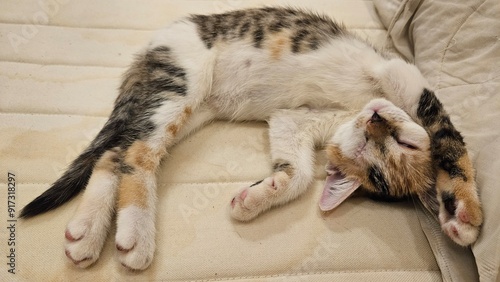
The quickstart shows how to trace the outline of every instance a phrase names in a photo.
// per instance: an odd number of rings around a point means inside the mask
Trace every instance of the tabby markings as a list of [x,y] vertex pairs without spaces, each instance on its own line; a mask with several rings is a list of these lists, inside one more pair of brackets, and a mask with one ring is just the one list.
[[471,173],[465,171],[463,166],[459,164],[461,159],[466,155],[465,144],[462,136],[453,126],[441,103],[432,91],[424,89],[418,104],[417,113],[418,118],[422,121],[424,127],[429,128],[431,140],[431,151],[434,162],[442,169],[449,173],[451,178],[461,177],[465,183],[469,178],[467,175]]

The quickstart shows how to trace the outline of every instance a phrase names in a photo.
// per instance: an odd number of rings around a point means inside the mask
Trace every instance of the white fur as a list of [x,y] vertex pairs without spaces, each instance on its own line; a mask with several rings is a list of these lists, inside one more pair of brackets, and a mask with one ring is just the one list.
[[215,49],[209,50],[205,47],[198,34],[195,24],[186,20],[180,20],[173,23],[167,27],[159,31],[149,45],[149,49],[162,46],[168,46],[172,52],[177,64],[184,69],[189,70],[187,74],[189,83],[188,90],[188,95],[191,106],[198,106],[202,101],[204,96],[211,92],[214,67],[218,54]]
[[116,235],[116,242],[117,248],[122,248],[126,250],[122,251],[118,251],[119,261],[125,266],[131,269],[140,270],[147,268],[151,263],[155,249],[155,235],[156,231],[155,224],[155,212],[153,208],[143,209],[133,205],[131,205],[119,211],[117,222],[118,229]]
[[65,247],[67,256],[79,267],[86,267],[94,263],[98,258],[106,238],[113,214],[116,195],[116,189],[118,182],[118,177],[114,174],[110,172],[102,170],[96,170],[92,175],[79,206],[75,214],[67,226],[67,232],[77,241],[66,240]]
[[283,56],[279,61],[272,60],[266,51],[250,47],[244,42],[237,42],[225,47],[224,51],[219,54],[215,68],[213,89],[208,99],[208,104],[219,112],[220,117],[238,120],[245,120],[266,119],[277,109],[287,109],[308,106],[314,108],[347,109],[359,109],[376,95],[375,90],[367,76],[373,72],[374,65],[383,64],[384,60],[369,46],[362,44],[351,38],[347,37],[332,40],[329,44],[314,52],[304,54]]

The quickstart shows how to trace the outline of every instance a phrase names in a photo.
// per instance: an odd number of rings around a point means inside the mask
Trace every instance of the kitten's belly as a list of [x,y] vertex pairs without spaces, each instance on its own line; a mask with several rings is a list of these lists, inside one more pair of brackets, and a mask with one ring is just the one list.
[[211,94],[207,98],[207,103],[218,112],[221,118],[237,120],[258,120],[267,119],[274,110],[279,109],[306,106],[313,108],[330,108],[352,110],[360,109],[375,96],[375,91],[361,81],[363,75],[362,66],[356,67],[356,63],[350,58],[341,58],[337,60],[329,55],[330,62],[324,60],[325,55],[320,51],[303,54],[285,54],[278,60],[270,58],[266,50],[234,45],[226,48],[219,57],[214,72],[214,80]]

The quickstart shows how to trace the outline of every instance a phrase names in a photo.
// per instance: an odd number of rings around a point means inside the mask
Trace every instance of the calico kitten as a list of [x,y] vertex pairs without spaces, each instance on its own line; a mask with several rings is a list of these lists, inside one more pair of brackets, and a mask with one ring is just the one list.
[[[194,15],[177,21],[159,32],[155,38],[138,56],[124,76],[119,95],[108,122],[89,146],[51,187],[23,209],[21,217],[30,217],[58,207],[85,189],[82,200],[66,231],[66,255],[78,266],[86,268],[98,259],[114,213],[117,213],[116,245],[120,262],[129,269],[145,269],[151,264],[155,247],[156,171],[161,160],[172,146],[186,135],[214,119],[237,120],[271,120],[271,144],[278,144],[286,135],[294,141],[295,149],[273,145],[274,173],[268,178],[240,191],[231,203],[231,215],[242,220],[250,220],[266,209],[289,201],[303,193],[312,179],[311,148],[315,140],[306,133],[295,139],[293,122],[287,126],[281,110],[304,107],[325,113],[341,110],[359,110],[375,97],[384,97],[406,112],[397,111],[395,107],[379,101],[363,110],[356,119],[339,128],[327,149],[330,165],[326,188],[321,201],[321,209],[332,209],[358,187],[384,197],[416,194],[428,208],[438,210],[440,223],[445,233],[458,244],[469,245],[476,240],[482,217],[471,163],[462,137],[452,124],[444,109],[417,68],[397,58],[393,58],[353,35],[329,18],[299,10],[283,8],[261,8],[236,11],[213,15]],[[409,116],[425,129],[431,143],[427,145],[422,129],[410,122]],[[297,109],[297,115],[307,119],[308,115]],[[326,123],[334,121],[325,117]]]

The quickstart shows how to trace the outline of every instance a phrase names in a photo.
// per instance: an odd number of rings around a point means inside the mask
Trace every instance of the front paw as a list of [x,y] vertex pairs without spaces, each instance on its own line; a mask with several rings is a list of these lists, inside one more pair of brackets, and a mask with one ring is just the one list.
[[[470,187],[467,189],[460,189],[454,192],[445,191],[440,193],[439,198],[440,205],[439,216],[440,223],[443,230],[453,241],[462,246],[467,246],[473,243],[477,240],[482,222],[482,213],[480,203],[476,193],[475,187]],[[468,183],[462,183],[467,185]]]
[[255,183],[248,187],[241,189],[231,201],[230,213],[233,218],[242,221],[248,221],[253,219],[263,212],[283,202],[290,177],[284,172],[281,171],[274,174],[274,175],[263,180]]

